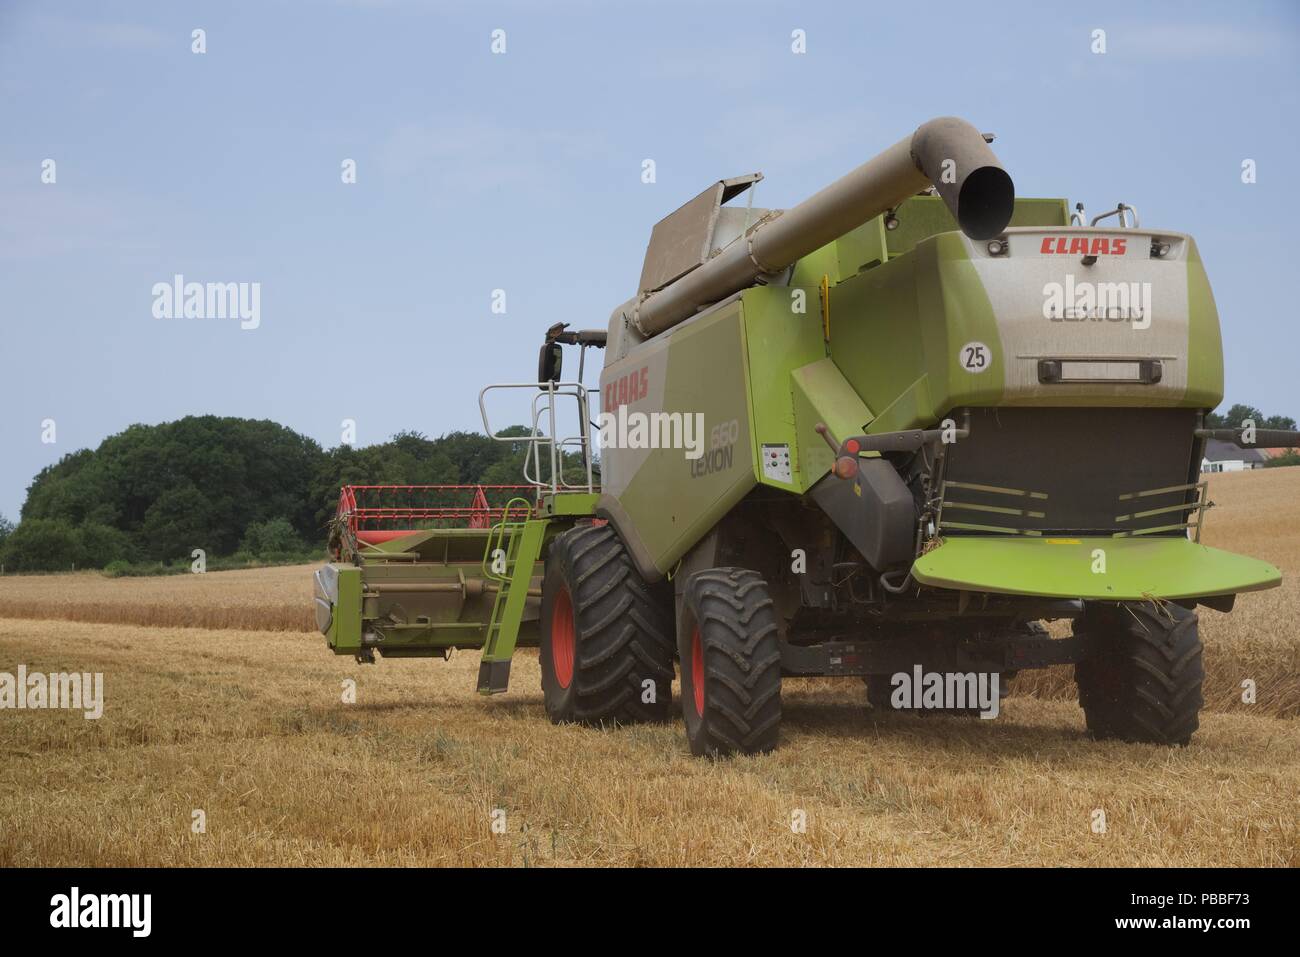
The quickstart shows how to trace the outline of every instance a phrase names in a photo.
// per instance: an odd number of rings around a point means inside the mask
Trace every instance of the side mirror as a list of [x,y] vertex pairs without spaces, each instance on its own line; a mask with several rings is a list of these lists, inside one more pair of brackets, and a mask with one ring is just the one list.
[[547,382],[558,383],[561,377],[562,369],[562,347],[558,341],[547,341],[541,348],[539,355],[538,376],[536,380],[540,383]]

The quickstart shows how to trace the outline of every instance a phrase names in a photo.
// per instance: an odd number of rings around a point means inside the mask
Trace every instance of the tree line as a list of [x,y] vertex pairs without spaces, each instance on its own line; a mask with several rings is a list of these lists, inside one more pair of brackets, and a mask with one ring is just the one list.
[[[104,440],[97,448],[77,450],[42,470],[32,481],[16,527],[0,515],[0,562],[8,572],[102,568],[113,563],[189,562],[192,549],[201,548],[211,557],[235,555],[247,560],[277,560],[323,553],[327,524],[336,512],[340,487],[347,484],[521,484],[526,443],[505,443],[471,432],[451,432],[433,440],[415,432],[401,432],[386,442],[359,448],[344,446],[325,450],[314,440],[271,421],[211,416],[193,416],[160,425],[134,425]],[[528,430],[520,426],[505,430],[503,435],[528,435]]]
[[[187,563],[194,548],[202,548],[209,557],[233,556],[237,563],[299,559],[321,553],[342,486],[350,484],[520,484],[527,443],[498,442],[482,434],[456,431],[431,439],[417,432],[400,432],[386,442],[359,448],[344,446],[324,450],[316,441],[272,421],[212,416],[193,416],[161,425],[134,425],[104,440],[97,449],[79,449],[40,471],[29,487],[17,527],[0,514],[0,563],[7,572],[102,568],[118,563]],[[1295,429],[1294,418],[1263,415],[1257,408],[1237,403],[1222,414],[1207,414],[1206,425],[1215,428],[1239,427],[1249,418],[1258,428]],[[576,482],[582,476],[579,456],[567,454],[562,465],[567,481]],[[1293,455],[1273,459],[1268,465],[1300,465],[1300,458]],[[519,425],[503,431],[502,436],[527,437],[529,429]]]
[[1296,421],[1293,417],[1277,415],[1266,416],[1258,409],[1252,406],[1238,403],[1230,407],[1226,412],[1221,414],[1213,412],[1208,413],[1205,418],[1206,428],[1243,428],[1246,421],[1252,421],[1257,429],[1296,430]]

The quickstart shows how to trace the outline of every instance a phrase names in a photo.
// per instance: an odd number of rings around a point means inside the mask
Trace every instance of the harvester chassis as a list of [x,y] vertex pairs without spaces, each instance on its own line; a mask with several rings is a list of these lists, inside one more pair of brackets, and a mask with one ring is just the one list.
[[[1300,447],[1300,434],[1239,423],[1208,429],[1207,414],[1224,399],[1219,319],[1197,244],[1185,234],[1139,227],[1135,212],[1112,229],[1058,199],[1019,199],[986,134],[949,116],[934,120],[789,210],[723,207],[763,178],[758,173],[716,182],[654,227],[635,295],[613,311],[605,330],[548,329],[534,382],[488,385],[478,398],[488,436],[524,446],[527,495],[477,488],[472,506],[394,507],[343,491],[332,563],[316,574],[316,619],[336,655],[415,657],[480,647],[479,693],[505,692],[515,647],[539,644],[544,705],[552,720],[604,724],[665,720],[675,677],[691,753],[712,756],[771,751],[780,739],[782,677],[861,676],[873,708],[970,713],[969,681],[976,681],[981,714],[992,717],[1009,678],[1025,669],[1072,665],[1087,726],[1094,737],[1182,746],[1196,729],[1204,677],[1196,605],[1227,611],[1238,594],[1277,586],[1281,574],[1270,564],[1201,543],[1209,486],[1201,474],[1208,441],[1263,447]],[[492,389],[532,393],[532,429],[502,434],[490,427],[484,396]],[[602,348],[598,464],[583,365],[587,347]],[[569,438],[556,431],[558,401],[575,404],[580,428]],[[576,379],[562,382],[563,345],[581,346]],[[1071,620],[1072,635],[1054,639],[1040,622]]]
[[910,671],[917,665],[930,672],[962,673],[979,672],[1009,674],[1022,670],[1076,664],[1096,655],[1098,644],[1091,636],[1079,635],[1055,638],[1020,627],[1001,637],[969,638],[947,635],[931,638],[911,637],[868,640],[834,640],[805,646],[782,641],[781,648],[783,673],[792,676],[849,676],[890,675]]

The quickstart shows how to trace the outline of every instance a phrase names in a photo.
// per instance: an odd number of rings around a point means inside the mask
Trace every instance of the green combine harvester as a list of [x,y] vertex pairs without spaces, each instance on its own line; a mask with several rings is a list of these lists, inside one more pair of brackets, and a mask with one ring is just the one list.
[[[874,706],[971,712],[972,700],[894,696],[913,676],[958,693],[979,675],[997,690],[1019,670],[1073,663],[1088,728],[1096,738],[1185,745],[1197,727],[1203,674],[1196,606],[1228,611],[1239,593],[1277,586],[1281,574],[1269,564],[1200,544],[1207,495],[1200,471],[1207,438],[1274,448],[1300,444],[1297,432],[1203,427],[1224,393],[1218,312],[1195,242],[1186,234],[1143,228],[1128,205],[1091,219],[1062,199],[1018,199],[986,136],[959,118],[937,119],[790,210],[753,208],[755,174],[719,181],[654,226],[636,295],[614,310],[605,331],[548,330],[536,382],[489,386],[479,395],[486,431],[527,453],[523,487],[347,487],[329,544],[335,560],[315,573],[317,620],[333,652],[367,661],[481,649],[478,692],[506,692],[515,647],[539,644],[545,709],[554,721],[608,724],[668,720],[675,672],[690,750],[699,755],[767,752],[779,742],[782,676],[855,676]],[[506,389],[533,397],[530,434],[497,436],[486,409]],[[581,383],[588,348],[605,349],[598,401]],[[567,382],[561,374],[564,346],[580,349],[579,375]],[[1070,618],[1073,636],[1052,639],[1040,622]]]

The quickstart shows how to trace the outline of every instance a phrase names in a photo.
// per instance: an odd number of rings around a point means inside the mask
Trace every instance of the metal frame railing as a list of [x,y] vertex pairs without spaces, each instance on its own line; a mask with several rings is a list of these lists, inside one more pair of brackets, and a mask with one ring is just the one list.
[[1017,500],[1022,503],[1046,501],[1048,495],[1042,492],[964,482],[945,479],[940,482],[939,507],[936,519],[936,529],[940,531],[946,528],[964,531],[983,531],[1014,535],[1041,536],[1042,532],[1038,530],[960,521],[944,520],[944,510],[970,510],[985,514],[1000,515],[1037,519],[1045,518],[1045,512],[1035,509],[991,505],[949,500],[947,494],[949,489],[964,490],[972,492],[1005,496],[1007,500]]
[[[524,467],[524,478],[533,487],[556,493],[562,491],[595,491],[590,415],[590,395],[600,391],[587,388],[578,382],[539,382],[535,383],[496,383],[485,386],[479,393],[479,407],[485,431],[489,437],[499,442],[527,444]],[[486,396],[490,391],[530,388],[538,393],[532,399],[530,433],[525,436],[500,436],[491,426],[486,405]],[[579,435],[557,437],[558,422],[556,400],[571,396],[576,403],[580,427]],[[580,484],[567,482],[564,477],[564,450],[576,446],[581,456],[586,482]],[[549,465],[549,481],[543,480],[542,471],[544,451]]]
[[[1116,209],[1111,210],[1093,217],[1089,224],[1093,228],[1100,222],[1113,216],[1117,216],[1121,228],[1132,229],[1140,228],[1137,210],[1129,204],[1119,203]],[[1131,226],[1128,220],[1130,214],[1132,219]]]
[[[1119,500],[1136,502],[1142,499],[1178,493],[1185,499],[1180,503],[1137,511],[1116,517],[1116,522],[1127,522],[1162,514],[1178,514],[1186,519],[1180,522],[1117,532],[1115,537],[1130,537],[1153,534],[1181,529],[1194,531],[1193,540],[1199,543],[1205,511],[1213,505],[1208,499],[1208,482],[1191,483],[1123,494],[1119,496]],[[1187,493],[1195,491],[1197,497],[1191,502],[1186,501]],[[1194,513],[1194,518],[1190,515],[1180,515],[1189,512]]]
[[[987,515],[1042,520],[1047,517],[1040,504],[1038,509],[1028,507],[1029,503],[1044,503],[1048,497],[1046,493],[1010,488],[975,484],[944,479],[940,482],[939,503],[935,526],[938,531],[945,529],[1038,537],[1046,533],[1038,529],[950,520],[944,513],[964,509]],[[1184,500],[1178,503],[1137,510],[1114,517],[1113,521],[1120,526],[1156,516],[1176,515],[1184,521],[1141,527],[1131,527],[1109,533],[1110,537],[1121,538],[1157,534],[1182,529],[1191,533],[1194,541],[1199,542],[1205,511],[1213,505],[1208,499],[1208,483],[1204,481],[1121,494],[1117,498],[1118,502],[1139,504],[1142,500],[1177,494]],[[960,490],[1004,497],[1003,501],[1014,501],[1014,505],[995,505],[949,500],[948,490]],[[1189,492],[1196,495],[1189,501]]]

